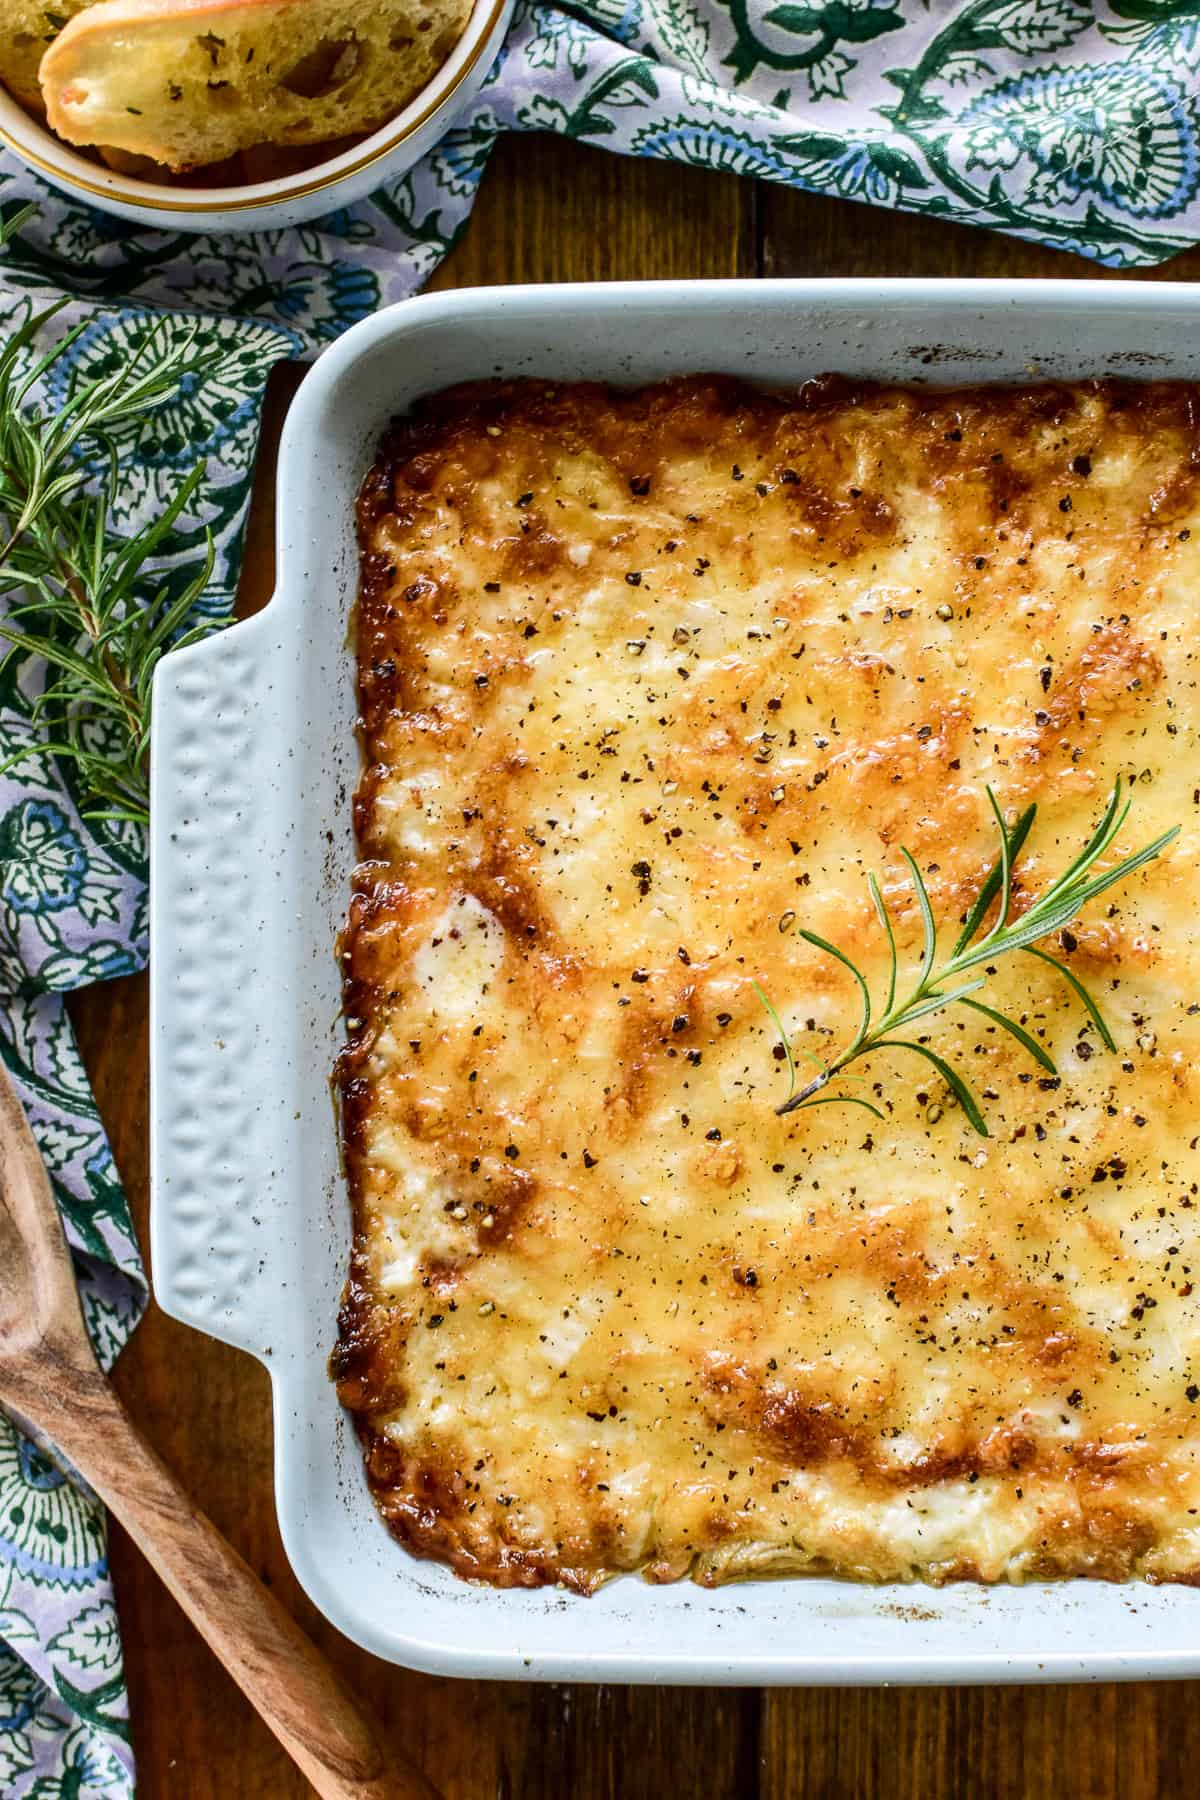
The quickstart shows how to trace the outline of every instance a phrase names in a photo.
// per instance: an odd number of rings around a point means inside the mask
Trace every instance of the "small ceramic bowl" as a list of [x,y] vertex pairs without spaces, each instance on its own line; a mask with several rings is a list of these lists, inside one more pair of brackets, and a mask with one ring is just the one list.
[[398,115],[370,136],[293,174],[255,183],[209,187],[149,181],[113,171],[56,138],[0,88],[0,142],[53,186],[108,212],[138,224],[199,232],[288,227],[347,206],[408,170],[442,136],[479,90],[500,48],[515,0],[475,0],[473,11],[450,57],[431,80]]

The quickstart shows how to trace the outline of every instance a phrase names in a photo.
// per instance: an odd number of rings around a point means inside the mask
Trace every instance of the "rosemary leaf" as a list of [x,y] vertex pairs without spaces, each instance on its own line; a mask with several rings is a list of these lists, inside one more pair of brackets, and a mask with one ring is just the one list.
[[846,954],[830,942],[807,930],[801,928],[800,935],[815,947],[834,958],[849,970],[856,982],[860,991],[862,1014],[858,1031],[853,1043],[853,1050],[857,1051],[858,1046],[864,1041],[871,1023],[871,999],[868,985],[861,973]]
[[[1001,885],[1004,859],[998,857],[988,874],[967,917],[952,954],[957,955],[973,939]],[[1032,803],[1020,817],[1010,833],[1006,833],[1008,861],[1010,865],[1015,862],[1036,817],[1037,807]]]
[[886,935],[889,951],[889,973],[887,994],[884,1006],[885,1014],[890,1012],[894,1003],[898,972],[898,957],[893,926],[878,881],[873,873],[869,873],[867,878],[869,890],[879,919]]
[[[898,962],[894,928],[875,875],[867,875],[869,893],[887,941],[889,960],[887,995],[881,1011],[875,1014],[868,978],[845,951],[806,928],[797,935],[847,968],[858,986],[862,1017],[850,1042],[805,1087],[796,1090],[794,1061],[787,1055],[791,1081],[788,1097],[775,1109],[780,1116],[815,1105],[841,1101],[870,1105],[857,1096],[821,1092],[857,1058],[888,1049],[909,1051],[934,1065],[958,1100],[972,1128],[985,1138],[989,1134],[978,1101],[964,1077],[924,1042],[894,1035],[923,1018],[958,1003],[967,1006],[1013,1038],[1039,1066],[1056,1075],[1056,1065],[1046,1048],[1017,1020],[973,997],[986,983],[986,973],[961,980],[985,963],[989,975],[1000,956],[1021,949],[1058,970],[1082,1003],[1107,1050],[1115,1050],[1114,1040],[1094,999],[1070,969],[1036,945],[1068,925],[1091,900],[1108,891],[1160,856],[1178,834],[1178,825],[1098,874],[1096,865],[1120,835],[1133,803],[1118,777],[1099,822],[1069,866],[1010,923],[1014,867],[1036,817],[1036,807],[1028,806],[1009,830],[996,795],[989,787],[985,793],[1000,836],[1000,853],[983,882],[949,958],[936,970],[938,934],[929,893],[914,856],[903,846],[900,852],[910,875],[922,923],[923,942],[916,984],[906,999],[897,1003]],[[778,1013],[756,981],[756,991],[782,1035]],[[997,896],[997,911],[989,930],[978,936]]]
[[776,1009],[758,982],[754,980],[752,984],[758,997],[775,1026],[785,1056],[789,1074],[789,1098],[795,1090],[796,1082],[796,1069],[794,1057],[789,1038]]
[[935,1067],[957,1098],[972,1126],[979,1135],[985,1137],[989,1136],[988,1129],[975,1096],[965,1080],[946,1059],[936,1053],[926,1045],[914,1040],[882,1039],[873,1047],[880,1049],[890,1048],[907,1050],[924,1058]]
[[942,1010],[949,1005],[959,1001],[967,1002],[967,997],[986,985],[986,977],[980,976],[950,991],[934,990],[926,993],[924,998],[905,1007],[903,1014],[904,1023],[908,1025],[931,1013]]
[[[10,648],[4,660],[35,658],[45,662],[45,682],[30,704],[37,735],[11,753],[0,774],[34,757],[52,755],[72,766],[83,815],[99,820],[147,823],[152,681],[155,667],[166,650],[206,633],[210,624],[187,625],[211,576],[215,550],[206,532],[204,558],[192,579],[154,572],[155,560],[169,551],[171,534],[204,478],[204,462],[198,462],[156,516],[126,536],[114,523],[122,471],[114,437],[177,395],[186,383],[216,376],[227,353],[199,347],[194,329],[163,348],[151,321],[120,369],[98,378],[77,380],[55,410],[42,409],[37,386],[61,361],[83,327],[70,328],[40,355],[34,347],[62,303],[28,316],[0,350],[0,598],[8,602],[0,633]],[[0,245],[22,224],[27,212],[0,221]]]
[[969,998],[963,998],[961,1003],[987,1018],[1010,1035],[1051,1075],[1058,1075],[1057,1065],[1041,1044],[1016,1021],[982,1002]]
[[1116,1045],[1097,1003],[1084,985],[1069,967],[1035,946],[1025,945],[1025,953],[1036,957],[1057,971],[1062,978],[1069,984],[1083,1004],[1105,1047],[1111,1053],[1115,1053]]
[[820,1095],[805,1100],[797,1110],[808,1110],[821,1105],[842,1104],[858,1105],[865,1108],[880,1120],[886,1122],[885,1114],[871,1102],[860,1096],[836,1094],[838,1095]]
[[901,847],[901,854],[908,866],[916,893],[924,931],[924,946],[918,988],[923,987],[928,981],[936,957],[937,933],[928,891],[918,866],[908,849]]

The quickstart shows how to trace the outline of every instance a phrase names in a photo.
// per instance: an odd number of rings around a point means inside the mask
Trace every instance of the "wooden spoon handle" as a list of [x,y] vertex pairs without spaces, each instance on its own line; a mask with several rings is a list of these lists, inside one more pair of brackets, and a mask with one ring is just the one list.
[[174,1476],[143,1438],[110,1385],[97,1369],[94,1382],[72,1369],[57,1386],[56,1404],[42,1388],[34,1420],[63,1450],[120,1521],[272,1731],[324,1800],[440,1800],[436,1791],[417,1770],[392,1752],[386,1758],[373,1729],[320,1653],[207,1518],[192,1505]]

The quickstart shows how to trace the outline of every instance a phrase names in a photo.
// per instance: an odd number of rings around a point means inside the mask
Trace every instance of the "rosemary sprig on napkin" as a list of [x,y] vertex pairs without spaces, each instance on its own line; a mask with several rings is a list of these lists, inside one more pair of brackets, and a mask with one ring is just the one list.
[[[213,565],[213,544],[194,576],[183,587],[149,568],[204,475],[202,460],[186,477],[162,512],[139,532],[125,537],[112,522],[122,474],[113,434],[177,394],[186,380],[212,375],[221,353],[196,349],[195,335],[185,335],[164,352],[153,338],[151,325],[120,371],[74,385],[55,412],[40,409],[34,387],[64,356],[84,326],[70,328],[42,355],[34,348],[40,332],[66,302],[61,301],[28,318],[0,350],[0,598],[9,602],[0,635],[10,646],[6,662],[27,655],[44,659],[47,675],[31,709],[36,734],[0,767],[0,773],[29,758],[52,753],[73,765],[85,816],[145,823],[148,817],[148,767],[152,676],[164,650],[203,634],[207,623],[185,631],[185,620],[207,584]],[[0,224],[0,247],[29,214],[21,213]]]
[[[889,949],[888,987],[881,1011],[877,1015],[866,976],[846,952],[808,929],[798,935],[848,969],[857,986],[861,1005],[860,1025],[848,1043],[829,1064],[814,1058],[820,1073],[797,1091],[793,1050],[776,1009],[754,984],[782,1042],[791,1080],[789,1097],[775,1109],[779,1116],[820,1104],[846,1103],[863,1106],[882,1120],[881,1110],[863,1097],[822,1091],[856,1059],[886,1049],[915,1053],[933,1066],[949,1086],[977,1134],[990,1135],[977,1099],[964,1077],[924,1041],[906,1034],[914,1023],[953,1004],[965,1005],[1008,1033],[1051,1075],[1058,1073],[1050,1054],[1016,1020],[974,998],[987,979],[969,972],[1020,949],[1055,968],[1083,1004],[1105,1047],[1114,1051],[1115,1043],[1094,999],[1073,972],[1037,946],[1038,941],[1068,925],[1085,905],[1158,856],[1180,831],[1178,825],[1099,875],[1094,867],[1119,835],[1133,806],[1118,777],[1101,822],[1066,870],[1010,923],[1013,866],[1034,823],[1037,807],[1031,804],[1009,829],[991,787],[985,791],[1000,834],[1000,851],[965,920],[949,957],[936,968],[938,935],[928,891],[915,859],[906,848],[901,849],[916,895],[923,927],[923,951],[915,982],[902,999],[896,1000],[899,970],[894,928],[876,876],[868,875],[869,891]],[[997,894],[1000,898],[993,923],[981,937],[980,930]]]

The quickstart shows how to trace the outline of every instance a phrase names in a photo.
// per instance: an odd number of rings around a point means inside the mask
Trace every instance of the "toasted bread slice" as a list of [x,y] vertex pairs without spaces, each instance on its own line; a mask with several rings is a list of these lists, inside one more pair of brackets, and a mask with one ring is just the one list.
[[450,53],[470,14],[470,0],[295,0],[98,0],[70,22],[48,48],[40,64],[40,83],[49,125],[59,136],[75,144],[102,144],[152,159],[177,171],[215,162],[256,145],[308,145],[373,130],[398,112],[428,82]]
[[41,113],[42,98],[38,80],[38,69],[42,57],[49,44],[71,18],[92,0],[0,0],[0,82],[22,105]]

